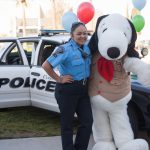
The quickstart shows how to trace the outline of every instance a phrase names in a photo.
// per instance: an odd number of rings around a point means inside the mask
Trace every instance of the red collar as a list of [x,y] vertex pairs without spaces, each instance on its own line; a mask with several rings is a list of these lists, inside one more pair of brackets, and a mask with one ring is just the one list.
[[114,74],[114,68],[113,64],[111,60],[108,60],[103,57],[100,57],[97,62],[97,66],[99,74],[105,79],[110,82],[113,78]]

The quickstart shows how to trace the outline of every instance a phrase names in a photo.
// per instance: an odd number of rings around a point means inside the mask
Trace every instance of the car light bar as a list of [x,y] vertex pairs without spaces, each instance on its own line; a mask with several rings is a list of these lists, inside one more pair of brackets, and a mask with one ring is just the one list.
[[51,30],[47,29],[43,29],[41,30],[40,31],[39,37],[40,36],[52,36],[56,34],[60,34],[63,33],[61,34],[70,33],[65,30]]

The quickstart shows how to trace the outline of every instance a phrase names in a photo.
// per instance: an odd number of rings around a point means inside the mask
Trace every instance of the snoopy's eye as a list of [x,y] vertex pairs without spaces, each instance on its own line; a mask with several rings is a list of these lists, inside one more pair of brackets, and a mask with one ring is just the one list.
[[123,34],[127,37],[126,33]]
[[101,32],[103,33],[108,29],[106,28]]

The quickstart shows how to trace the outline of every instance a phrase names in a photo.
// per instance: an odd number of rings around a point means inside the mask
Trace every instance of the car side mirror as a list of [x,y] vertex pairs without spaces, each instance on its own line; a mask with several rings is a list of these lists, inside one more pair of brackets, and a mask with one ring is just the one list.
[[148,55],[148,48],[142,48],[141,51],[142,56],[144,57]]

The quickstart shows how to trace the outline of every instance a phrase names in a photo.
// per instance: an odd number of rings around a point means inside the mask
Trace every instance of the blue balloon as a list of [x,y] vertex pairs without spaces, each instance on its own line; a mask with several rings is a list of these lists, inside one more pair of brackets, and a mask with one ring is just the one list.
[[77,14],[73,14],[75,13],[68,11],[70,12],[66,12],[62,17],[62,24],[65,30],[69,32],[71,31],[71,27],[73,23],[78,21],[78,19],[76,15]]
[[146,3],[146,0],[132,0],[133,6],[139,10],[141,10],[145,7]]

